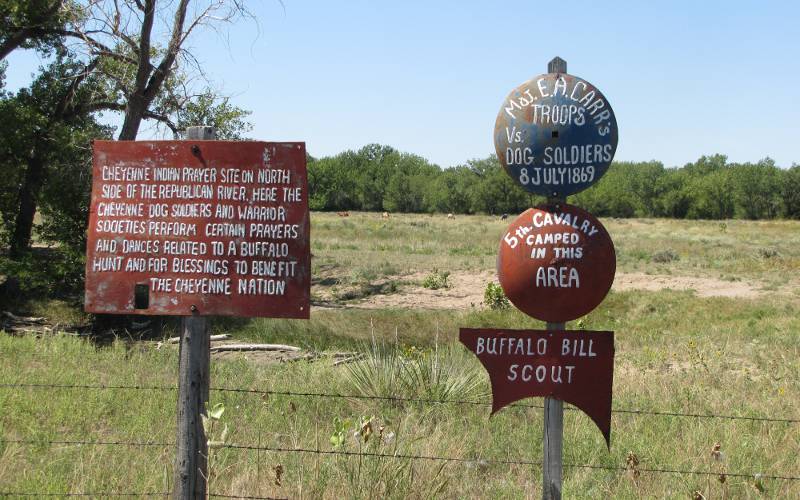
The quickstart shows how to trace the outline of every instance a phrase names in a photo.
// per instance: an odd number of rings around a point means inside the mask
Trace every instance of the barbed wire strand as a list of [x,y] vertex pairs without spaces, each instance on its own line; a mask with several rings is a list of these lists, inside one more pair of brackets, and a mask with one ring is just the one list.
[[[297,448],[265,447],[261,446],[228,444],[219,446],[225,448],[279,452],[295,452],[328,455],[363,456],[381,458],[387,458],[457,462],[479,464],[541,466],[541,461],[452,457],[444,457],[429,455],[395,454],[385,454],[373,452],[353,452],[341,450],[324,450]],[[699,471],[663,468],[650,468],[636,467],[639,472],[697,475],[710,475],[717,476],[722,474],[733,477],[751,478],[755,477],[755,473],[737,473],[706,471]],[[613,471],[625,471],[630,469],[625,467],[588,464],[576,464],[564,463],[562,467],[574,468],[599,469]],[[800,476],[773,475],[761,474],[760,478],[793,481],[800,481]]]
[[[254,451],[264,451],[284,453],[300,453],[324,455],[358,456],[365,457],[452,462],[480,465],[508,465],[541,466],[543,462],[518,459],[496,459],[453,457],[448,457],[428,455],[403,454],[399,453],[391,454],[363,451],[356,452],[344,450],[324,450],[305,448],[294,448],[233,444],[220,444],[218,448]],[[0,439],[0,443],[33,444],[88,445],[156,446],[175,446],[175,443],[168,443],[109,441],[76,441],[60,440],[56,441],[9,439]],[[704,471],[663,468],[655,468],[635,467],[638,472],[717,476],[721,475],[744,478],[755,478],[757,473],[750,473],[719,471]],[[563,467],[620,471],[627,471],[628,467],[587,464],[563,463]],[[776,475],[758,473],[762,479],[768,479],[792,481],[800,481],[800,476]]]
[[169,492],[125,492],[121,493],[111,492],[64,492],[60,493],[38,492],[30,492],[0,491],[0,497],[88,497],[102,498],[107,497],[154,497],[158,496],[165,497],[171,496]]
[[[124,492],[120,493],[116,492],[66,492],[60,493],[36,492],[0,491],[0,497],[33,497],[37,498],[44,497],[94,497],[98,498],[113,497],[168,497],[172,494],[168,492]],[[214,498],[229,498],[249,500],[286,500],[286,497],[271,497],[244,495],[240,495],[213,493],[209,493],[209,497]]]
[[214,497],[221,498],[229,498],[251,500],[287,500],[286,497],[265,497],[259,496],[239,495],[227,494],[213,493],[209,493],[209,497],[214,498]]
[[[491,406],[491,402],[479,401],[434,399],[420,398],[408,398],[393,396],[350,395],[334,393],[310,392],[305,392],[285,390],[264,390],[221,387],[211,387],[210,391],[267,395],[307,397],[336,398],[347,399],[376,400],[395,402],[412,402],[434,404],[451,404],[485,406]],[[612,413],[654,416],[664,416],[684,418],[742,420],[758,422],[785,423],[793,424],[800,423],[800,418],[784,418],[701,413],[694,413],[638,409],[612,408]],[[21,383],[11,384],[0,384],[0,388],[40,388],[73,389],[150,390],[173,391],[178,389],[174,386],[109,385],[67,384]],[[543,405],[524,403],[515,403],[508,407],[531,408],[543,409]],[[572,411],[580,411],[568,405],[565,409]]]

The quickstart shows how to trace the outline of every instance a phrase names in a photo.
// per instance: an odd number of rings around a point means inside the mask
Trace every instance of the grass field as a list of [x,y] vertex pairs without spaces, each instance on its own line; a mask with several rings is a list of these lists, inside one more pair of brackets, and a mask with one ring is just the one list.
[[[564,498],[692,498],[698,492],[706,498],[799,498],[800,480],[759,478],[755,475],[800,477],[800,322],[800,222],[681,221],[639,220],[603,220],[617,247],[618,273],[705,278],[750,285],[757,293],[747,297],[699,297],[690,290],[671,289],[614,291],[582,323],[585,328],[616,331],[614,409],[792,419],[788,422],[676,416],[615,412],[612,421],[611,451],[592,422],[579,411],[565,411],[564,460]],[[213,330],[252,340],[289,343],[322,353],[345,350],[369,351],[373,336],[378,344],[380,368],[358,363],[334,366],[331,358],[275,364],[234,356],[212,362],[212,386],[258,390],[490,402],[488,378],[477,360],[456,342],[458,326],[531,328],[542,324],[512,310],[492,311],[480,306],[452,309],[360,308],[372,295],[414,293],[419,275],[436,269],[456,273],[478,273],[493,269],[498,242],[507,222],[488,217],[404,216],[312,214],[313,295],[318,305],[309,321],[216,319]],[[540,498],[542,415],[541,400],[527,400],[490,418],[488,405],[414,402],[212,391],[211,400],[226,407],[213,437],[227,424],[227,445],[382,454],[392,457],[276,451],[223,447],[212,452],[210,491],[223,494],[298,498]],[[168,492],[171,488],[176,394],[174,390],[86,389],[0,387],[0,474],[0,492]],[[0,339],[0,384],[63,384],[173,387],[176,379],[177,353],[171,348],[155,349],[155,342],[116,342],[104,348],[66,335],[41,338],[2,335]],[[79,315],[60,304],[32,304],[28,312],[74,318]],[[151,442],[151,446],[54,444],[50,441]],[[464,458],[458,461],[399,458],[393,455]],[[711,475],[652,472],[646,470],[708,471]],[[717,442],[722,455],[711,454]]]

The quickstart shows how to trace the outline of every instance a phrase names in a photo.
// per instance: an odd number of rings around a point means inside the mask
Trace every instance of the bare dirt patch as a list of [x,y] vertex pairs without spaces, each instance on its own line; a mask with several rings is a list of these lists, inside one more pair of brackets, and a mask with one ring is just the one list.
[[617,291],[638,290],[656,291],[668,289],[675,290],[692,290],[700,297],[720,297],[743,298],[751,299],[759,297],[765,293],[758,288],[757,284],[741,281],[728,281],[710,278],[666,275],[653,275],[642,273],[620,273],[616,275],[613,289]]
[[[388,308],[454,309],[463,309],[482,306],[485,287],[488,282],[497,280],[494,272],[483,271],[474,273],[462,272],[452,272],[448,278],[449,286],[435,290],[425,288],[420,285],[408,285],[401,288],[398,292],[385,295],[374,295],[351,305],[352,307],[373,309]],[[421,283],[427,273],[415,273],[401,277],[403,281],[414,283]]]
[[[369,296],[361,300],[348,303],[345,307],[369,309],[392,308],[447,309],[465,309],[482,306],[485,287],[488,282],[497,281],[496,273],[489,271],[479,272],[453,272],[449,277],[450,287],[436,290],[427,289],[418,284],[425,278],[425,272],[402,276],[402,280],[407,283],[417,283],[403,286],[395,293]],[[699,297],[724,297],[750,299],[759,298],[768,292],[760,289],[760,284],[742,281],[727,281],[713,278],[663,275],[652,275],[641,273],[617,273],[613,287],[615,291],[643,290],[647,291],[674,290],[693,291]]]

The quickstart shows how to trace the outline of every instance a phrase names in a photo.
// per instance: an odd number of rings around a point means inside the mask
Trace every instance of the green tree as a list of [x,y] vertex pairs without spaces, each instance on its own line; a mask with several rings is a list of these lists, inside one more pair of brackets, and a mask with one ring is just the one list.
[[[119,111],[123,113],[123,122],[118,138],[124,140],[135,139],[143,119],[153,119],[165,124],[177,135],[182,125],[214,122],[223,138],[235,138],[249,130],[245,113],[207,90],[192,94],[188,69],[178,70],[178,62],[190,63],[194,59],[184,46],[190,34],[208,23],[228,23],[249,15],[244,6],[235,0],[195,1],[194,9],[189,9],[190,0],[148,0],[132,2],[98,0],[86,3],[59,4],[60,12],[68,6],[75,6],[74,13],[59,20],[65,25],[59,28],[58,23],[36,28],[43,38],[58,47],[56,61],[38,77],[31,88],[40,90],[20,97],[43,120],[28,144],[30,151],[24,163],[17,163],[19,187],[16,200],[17,212],[6,232],[11,232],[10,253],[16,257],[26,250],[30,243],[38,199],[48,176],[43,150],[50,134],[59,123],[82,119],[103,111]],[[74,42],[66,46],[62,41],[68,37]],[[57,44],[52,37],[60,37]]]
[[727,169],[717,169],[704,174],[690,175],[685,189],[689,199],[689,205],[686,216],[693,219],[728,219],[733,217],[735,212],[734,185]]
[[474,213],[471,201],[473,195],[472,190],[475,181],[473,172],[466,166],[458,166],[443,170],[429,186],[428,207],[430,211],[445,213]]
[[577,194],[574,198],[574,203],[598,216],[623,217],[631,217],[642,211],[642,204],[638,198],[632,182],[636,173],[637,164],[627,163],[613,163],[601,179],[594,185],[588,189]]
[[222,96],[208,88],[192,97],[184,104],[169,110],[164,110],[164,116],[169,116],[170,111],[174,116],[170,121],[176,130],[184,130],[191,126],[214,126],[217,140],[246,140],[245,134],[252,132],[253,126],[248,120],[251,112],[232,104],[229,97]]
[[515,213],[523,210],[531,203],[533,198],[522,189],[503,169],[496,157],[493,155],[484,159],[467,161],[466,167],[473,173],[473,185],[471,199],[471,211],[492,214]]
[[47,54],[54,47],[60,44],[67,23],[80,17],[81,8],[73,2],[61,0],[0,0],[0,60],[4,59],[13,51],[19,48],[34,49]]
[[794,164],[791,168],[783,172],[781,176],[781,195],[783,202],[785,216],[794,219],[800,219],[800,165]]
[[[16,209],[12,213],[4,213],[4,221],[11,222],[10,255],[17,258],[30,246],[34,217],[41,191],[48,179],[48,165],[59,158],[59,150],[63,143],[74,144],[66,130],[75,127],[80,128],[93,119],[86,115],[75,112],[75,104],[84,100],[96,89],[96,76],[92,72],[91,64],[87,66],[71,58],[58,57],[51,65],[42,71],[30,88],[21,90],[16,96],[6,98],[4,105],[10,112],[10,119],[2,135],[7,138],[14,137],[15,145],[9,146],[3,159],[5,171],[17,179],[19,187],[16,198],[9,204]],[[8,125],[16,126],[10,131]],[[86,143],[80,146],[88,147]]]
[[776,218],[783,213],[783,200],[781,194],[780,177],[780,169],[775,165],[773,160],[767,158],[755,164],[750,163],[733,165],[730,171],[735,191],[736,215],[748,219]]
[[691,199],[687,190],[687,183],[690,175],[684,170],[676,168],[665,169],[663,175],[658,178],[656,191],[659,195],[655,201],[654,211],[653,215],[659,217],[666,217],[682,219],[686,217],[691,203]]

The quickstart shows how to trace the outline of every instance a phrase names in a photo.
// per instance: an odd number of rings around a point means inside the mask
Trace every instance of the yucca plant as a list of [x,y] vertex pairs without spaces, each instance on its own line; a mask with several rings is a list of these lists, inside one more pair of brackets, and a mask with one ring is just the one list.
[[404,385],[402,380],[403,362],[396,346],[377,342],[373,336],[372,342],[366,348],[366,354],[361,360],[346,365],[348,380],[360,395],[374,397],[399,396],[403,394]]
[[471,360],[464,359],[463,350],[456,346],[441,350],[437,348],[404,364],[404,369],[402,375],[404,385],[412,397],[437,401],[444,400],[470,400],[480,395],[482,381],[481,372]]
[[465,358],[463,349],[456,347],[448,347],[440,352],[437,340],[435,348],[431,351],[403,350],[397,346],[375,341],[374,337],[363,359],[347,365],[347,379],[359,395],[375,397],[392,397],[437,400],[462,400],[477,397],[481,391],[481,371],[473,360]]

